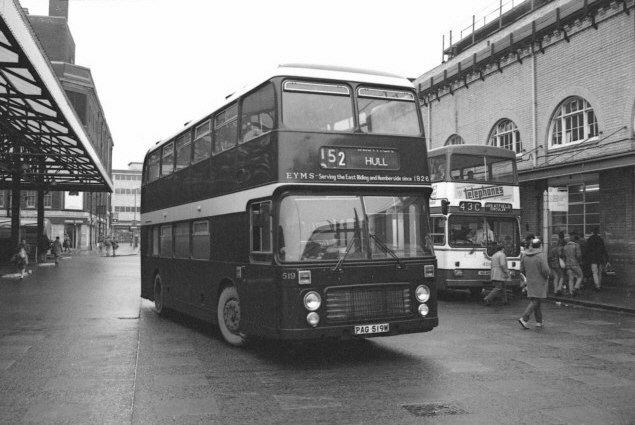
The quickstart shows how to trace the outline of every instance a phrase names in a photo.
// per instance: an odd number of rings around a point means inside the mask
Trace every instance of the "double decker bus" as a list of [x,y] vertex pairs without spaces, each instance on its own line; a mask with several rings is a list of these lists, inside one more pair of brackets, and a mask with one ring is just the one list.
[[517,290],[520,284],[520,256],[521,248],[520,225],[520,204],[515,152],[503,148],[483,145],[450,145],[430,150],[428,154],[433,190],[431,205],[431,231],[438,263],[438,289],[468,289],[476,297],[484,288],[490,286],[490,255],[494,246],[502,243],[513,282],[507,286]]
[[231,345],[242,346],[250,335],[287,340],[370,337],[430,331],[438,325],[435,276],[436,260],[429,232],[429,200],[431,192],[420,111],[413,86],[407,79],[387,74],[351,69],[295,65],[280,66],[260,81],[228,97],[217,109],[152,147],[145,156],[141,192],[141,297],[152,300],[159,315],[170,308],[218,325],[223,338]]

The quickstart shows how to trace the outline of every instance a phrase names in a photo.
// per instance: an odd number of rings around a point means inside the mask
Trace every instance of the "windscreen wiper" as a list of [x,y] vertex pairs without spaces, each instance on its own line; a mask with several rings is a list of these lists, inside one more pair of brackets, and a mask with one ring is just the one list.
[[396,261],[398,265],[397,267],[400,269],[404,269],[405,267],[395,252],[389,247],[378,237],[374,234],[369,232],[369,235],[383,251],[393,257]]
[[346,248],[344,255],[340,258],[336,264],[331,270],[332,272],[336,272],[341,271],[341,268],[342,264],[348,255],[351,249],[357,238],[356,236],[352,238],[351,239]]

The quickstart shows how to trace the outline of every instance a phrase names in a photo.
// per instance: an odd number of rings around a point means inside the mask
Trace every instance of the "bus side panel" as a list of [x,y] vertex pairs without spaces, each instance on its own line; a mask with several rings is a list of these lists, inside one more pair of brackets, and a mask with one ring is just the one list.
[[241,328],[246,334],[274,336],[280,327],[280,315],[282,311],[280,282],[278,278],[279,274],[278,269],[270,264],[253,264],[243,267],[243,278],[236,281],[241,303]]

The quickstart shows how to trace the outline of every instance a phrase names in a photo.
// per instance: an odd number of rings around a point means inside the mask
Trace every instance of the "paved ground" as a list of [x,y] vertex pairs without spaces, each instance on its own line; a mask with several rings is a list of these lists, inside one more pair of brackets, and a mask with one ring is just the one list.
[[153,314],[151,302],[140,301],[138,255],[114,257],[78,256],[63,261],[59,267],[41,267],[23,281],[7,278],[0,279],[0,423],[5,424],[161,424],[165,423],[258,424],[301,423],[356,424],[635,424],[635,315],[616,312],[548,303],[544,309],[546,329],[522,330],[516,321],[526,303],[520,299],[509,306],[485,308],[462,293],[451,294],[441,301],[440,326],[434,332],[342,344],[291,346],[262,342],[247,349],[236,349],[223,344],[217,332],[206,325],[175,314],[165,319]]

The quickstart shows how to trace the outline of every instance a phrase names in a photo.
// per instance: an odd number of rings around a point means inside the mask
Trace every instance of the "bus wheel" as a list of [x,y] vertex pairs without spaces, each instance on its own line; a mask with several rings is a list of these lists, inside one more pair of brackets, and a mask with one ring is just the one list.
[[218,300],[218,307],[217,311],[219,328],[225,341],[231,345],[236,346],[244,346],[246,343],[246,336],[239,332],[240,324],[240,304],[237,289],[233,286],[228,286],[223,289]]
[[154,281],[154,299],[155,309],[156,313],[162,316],[165,315],[166,309],[164,303],[164,289],[161,278],[159,274],[156,274]]

